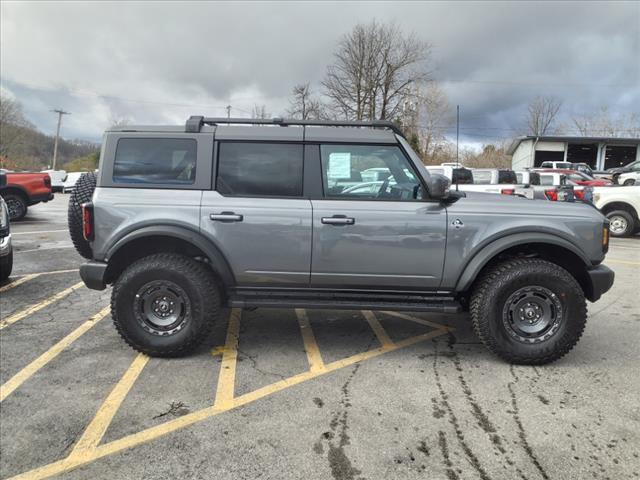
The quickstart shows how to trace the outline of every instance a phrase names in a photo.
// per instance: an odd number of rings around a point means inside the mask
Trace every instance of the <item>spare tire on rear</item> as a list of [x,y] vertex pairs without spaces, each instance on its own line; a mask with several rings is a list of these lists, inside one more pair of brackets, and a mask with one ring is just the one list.
[[80,255],[88,259],[92,259],[93,255],[89,242],[84,239],[83,234],[82,209],[82,204],[90,202],[94,191],[96,187],[96,174],[92,172],[82,174],[76,183],[69,199],[68,212],[68,226],[71,238],[75,248]]

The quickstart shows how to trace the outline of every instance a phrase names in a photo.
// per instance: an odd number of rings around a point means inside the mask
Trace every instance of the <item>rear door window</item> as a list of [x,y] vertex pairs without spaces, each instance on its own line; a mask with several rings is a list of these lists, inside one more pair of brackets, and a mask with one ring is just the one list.
[[301,197],[303,192],[303,146],[299,144],[253,142],[220,142],[219,147],[216,189],[220,194],[230,196],[269,197]]
[[113,171],[113,183],[190,185],[194,183],[196,174],[197,142],[193,139],[149,138],[120,138],[117,143]]

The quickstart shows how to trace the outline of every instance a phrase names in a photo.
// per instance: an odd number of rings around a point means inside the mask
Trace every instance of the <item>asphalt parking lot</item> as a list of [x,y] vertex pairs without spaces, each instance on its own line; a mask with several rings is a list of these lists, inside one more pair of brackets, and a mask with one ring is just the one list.
[[640,264],[640,238],[612,240],[606,264],[616,271],[616,285],[598,303],[589,305],[589,323],[580,344],[562,360],[545,367],[510,366],[490,355],[474,336],[466,315],[449,316],[401,313],[285,310],[228,311],[226,322],[217,326],[207,345],[195,356],[172,360],[150,359],[131,350],[112,328],[108,308],[110,291],[94,292],[81,285],[77,269],[82,260],[74,251],[66,230],[66,195],[58,194],[53,202],[33,207],[25,220],[12,226],[15,254],[12,282],[0,288],[0,478],[128,479],[132,478],[309,479],[615,479],[640,478],[640,309],[637,305]]

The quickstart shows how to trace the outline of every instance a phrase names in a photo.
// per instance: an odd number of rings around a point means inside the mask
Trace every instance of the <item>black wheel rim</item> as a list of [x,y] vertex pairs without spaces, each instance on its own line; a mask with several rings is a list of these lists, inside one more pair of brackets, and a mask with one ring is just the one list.
[[537,343],[545,341],[552,337],[558,330],[563,318],[563,310],[561,302],[557,295],[547,288],[538,286],[529,286],[518,289],[510,295],[505,304],[503,311],[503,324],[510,336],[523,343]]
[[17,199],[13,198],[4,199],[9,213],[9,219],[14,219],[20,217],[23,213],[24,207],[21,201]]
[[164,336],[174,335],[185,327],[190,317],[191,309],[190,301],[186,293],[180,286],[173,282],[165,280],[158,280],[143,285],[136,294],[134,301],[134,313],[139,323],[146,331],[155,335]]

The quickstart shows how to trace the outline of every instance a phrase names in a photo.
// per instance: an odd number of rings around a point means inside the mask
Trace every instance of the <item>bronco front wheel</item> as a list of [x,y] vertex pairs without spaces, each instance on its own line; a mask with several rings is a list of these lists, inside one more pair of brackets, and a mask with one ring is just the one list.
[[209,269],[203,264],[183,255],[162,253],[143,258],[135,262],[121,274],[114,286],[111,303],[112,317],[117,330],[126,342],[135,349],[151,356],[166,357],[174,357],[188,354],[207,338],[215,321],[219,317],[220,297],[214,278]]
[[585,298],[582,289],[573,276],[560,266],[545,260],[533,258],[523,258],[504,261],[490,268],[480,276],[472,293],[470,305],[471,318],[478,337],[495,354],[512,363],[538,365],[552,362],[563,356],[576,345],[585,327],[587,311]]

